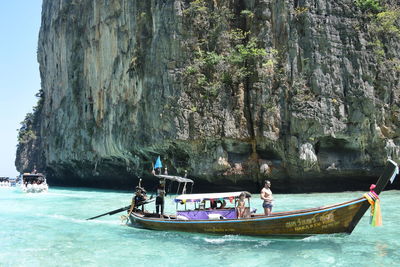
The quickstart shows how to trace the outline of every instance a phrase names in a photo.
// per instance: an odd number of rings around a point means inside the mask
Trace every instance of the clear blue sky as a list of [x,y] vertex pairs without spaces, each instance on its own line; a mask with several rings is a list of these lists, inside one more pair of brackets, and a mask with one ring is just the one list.
[[35,95],[40,89],[40,83],[39,66],[37,62],[37,50],[38,36],[41,20],[41,12],[42,0],[2,0],[0,4],[0,114],[0,176],[14,177],[18,175],[14,165],[16,151],[17,139],[17,131],[20,127],[20,122],[24,120],[26,114],[31,111],[38,101]]

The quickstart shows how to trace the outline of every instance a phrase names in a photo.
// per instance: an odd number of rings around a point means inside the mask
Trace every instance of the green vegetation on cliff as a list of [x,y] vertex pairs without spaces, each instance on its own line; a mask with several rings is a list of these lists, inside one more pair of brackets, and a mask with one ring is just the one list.
[[183,11],[186,30],[188,37],[188,41],[183,45],[188,54],[194,53],[194,57],[189,62],[184,73],[184,78],[188,92],[199,91],[202,97],[215,97],[222,91],[236,88],[242,83],[248,91],[250,84],[271,76],[273,74],[277,53],[275,49],[266,50],[264,45],[256,38],[254,33],[249,29],[248,25],[254,17],[254,12],[245,9],[233,11],[227,4],[211,2],[203,0],[197,0],[188,4],[187,8]]
[[24,120],[20,123],[21,127],[18,131],[18,147],[33,141],[36,139],[38,127],[38,124],[40,120],[40,113],[44,103],[43,90],[39,90],[39,92],[35,95],[38,99],[37,105],[33,108],[33,112],[31,113],[27,113]]
[[28,171],[32,170],[34,165],[35,165],[41,168],[44,166],[43,158],[41,158],[42,152],[39,148],[40,141],[41,136],[40,132],[41,114],[44,102],[44,95],[43,90],[39,90],[39,92],[35,95],[38,99],[37,105],[33,109],[32,113],[28,113],[25,118],[21,123],[21,127],[18,131],[18,138],[16,164],[18,171]]
[[378,0],[355,0],[356,5],[361,9],[366,12],[374,12],[376,13],[382,10],[383,9],[380,3],[382,1]]

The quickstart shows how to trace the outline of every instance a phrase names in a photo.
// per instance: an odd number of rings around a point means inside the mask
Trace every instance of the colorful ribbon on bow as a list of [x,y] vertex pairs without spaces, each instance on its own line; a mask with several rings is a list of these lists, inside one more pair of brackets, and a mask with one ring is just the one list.
[[373,183],[370,187],[370,191],[369,193],[365,193],[364,196],[367,199],[371,206],[371,212],[370,223],[373,227],[378,226],[382,226],[382,218],[380,205],[380,201],[379,196],[375,193],[373,189],[376,187]]

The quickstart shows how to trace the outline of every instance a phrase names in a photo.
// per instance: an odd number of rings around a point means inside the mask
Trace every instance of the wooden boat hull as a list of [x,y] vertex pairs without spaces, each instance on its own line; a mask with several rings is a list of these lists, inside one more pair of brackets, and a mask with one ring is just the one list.
[[130,217],[131,222],[144,228],[155,230],[162,230],[204,233],[261,236],[270,236],[301,237],[320,234],[324,234],[345,233],[350,234],[353,229],[352,224],[353,219],[362,206],[367,201],[363,198],[354,201],[335,206],[318,209],[299,211],[295,213],[287,213],[277,214],[268,217],[260,215],[245,219],[223,220],[196,220],[188,221],[184,220],[152,218],[146,217],[138,213],[132,213]]

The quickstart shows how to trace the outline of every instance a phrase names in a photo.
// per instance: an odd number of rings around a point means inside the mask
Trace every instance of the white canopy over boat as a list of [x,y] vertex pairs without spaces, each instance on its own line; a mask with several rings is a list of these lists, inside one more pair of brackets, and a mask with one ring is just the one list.
[[250,192],[244,191],[240,191],[238,192],[234,192],[214,193],[192,194],[185,194],[177,196],[175,199],[176,202],[185,201],[189,201],[196,202],[204,200],[215,200],[222,199],[237,198],[243,193],[244,193],[246,198],[250,198],[251,196]]
[[167,179],[173,181],[175,181],[181,183],[192,183],[193,185],[194,181],[193,180],[186,178],[178,176],[166,175],[157,175],[155,176],[161,179]]

